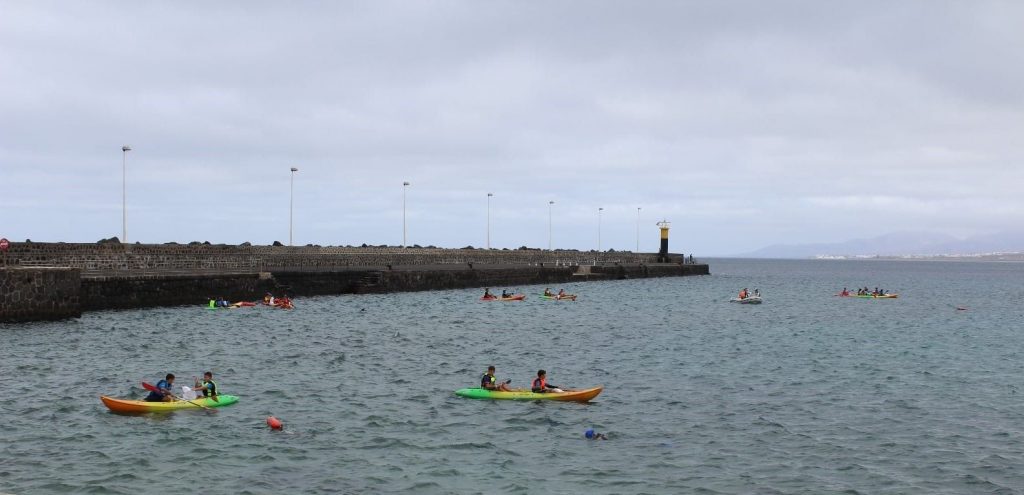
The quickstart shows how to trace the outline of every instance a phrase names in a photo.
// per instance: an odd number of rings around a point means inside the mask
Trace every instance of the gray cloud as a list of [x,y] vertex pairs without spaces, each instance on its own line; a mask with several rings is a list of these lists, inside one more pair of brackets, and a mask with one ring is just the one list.
[[401,182],[409,179],[409,242],[453,247],[485,243],[486,193],[492,191],[492,244],[500,247],[547,246],[548,200],[554,200],[555,245],[588,249],[596,246],[597,208],[602,206],[602,246],[629,250],[635,243],[636,207],[642,207],[643,249],[656,248],[656,219],[674,221],[673,247],[706,255],[745,251],[769,244],[840,240],[914,228],[963,235],[1017,227],[1024,205],[1020,195],[1024,59],[1023,7],[1016,3],[850,2],[419,2],[64,3],[3,1],[0,9],[0,234],[13,239],[88,241],[120,234],[121,144],[129,144],[129,240],[264,242],[287,239],[289,167],[296,166],[296,243],[401,243]]

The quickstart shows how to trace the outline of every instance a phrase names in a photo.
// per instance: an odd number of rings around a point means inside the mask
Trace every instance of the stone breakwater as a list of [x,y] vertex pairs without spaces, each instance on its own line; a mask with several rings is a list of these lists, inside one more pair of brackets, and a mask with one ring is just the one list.
[[84,310],[121,309],[161,306],[204,304],[211,296],[235,300],[252,300],[267,292],[297,296],[410,291],[564,283],[580,281],[710,274],[708,264],[686,264],[682,255],[670,255],[671,263],[657,263],[657,255],[642,253],[518,250],[432,249],[193,245],[147,245],[32,243],[14,243],[8,255],[8,268],[0,268],[0,323],[74,317]]
[[[363,267],[447,265],[454,264],[509,265],[585,265],[615,263],[626,264],[658,263],[657,253],[607,252],[527,249],[507,250],[378,247],[264,246],[149,244],[12,243],[8,255],[8,264],[20,266],[59,266],[80,268],[85,272],[131,270],[188,271],[272,271],[276,269],[317,269]],[[670,255],[668,262],[684,263],[684,255]]]
[[81,316],[80,294],[80,270],[73,268],[0,268],[0,322],[16,322],[46,320],[55,320]]

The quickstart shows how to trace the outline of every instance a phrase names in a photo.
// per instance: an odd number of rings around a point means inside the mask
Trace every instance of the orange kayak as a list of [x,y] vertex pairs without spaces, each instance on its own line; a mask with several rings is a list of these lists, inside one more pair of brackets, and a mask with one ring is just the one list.
[[168,402],[151,402],[139,400],[119,399],[101,395],[100,400],[112,411],[122,413],[135,413],[166,412],[183,409],[203,409],[199,405],[207,407],[219,407],[234,404],[240,399],[236,396],[228,395],[219,395],[217,401],[205,397],[191,401],[179,400]]

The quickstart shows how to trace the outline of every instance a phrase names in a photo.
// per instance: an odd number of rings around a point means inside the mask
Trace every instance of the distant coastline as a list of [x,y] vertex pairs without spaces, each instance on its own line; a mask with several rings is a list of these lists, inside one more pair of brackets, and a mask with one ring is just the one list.
[[1024,253],[986,253],[982,254],[943,254],[921,255],[817,255],[811,259],[832,260],[877,260],[900,261],[962,261],[985,262],[1024,262]]

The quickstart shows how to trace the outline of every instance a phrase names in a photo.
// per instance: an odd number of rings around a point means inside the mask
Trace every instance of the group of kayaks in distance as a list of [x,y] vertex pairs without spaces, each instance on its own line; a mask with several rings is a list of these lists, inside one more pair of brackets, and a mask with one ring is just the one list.
[[281,309],[294,309],[294,304],[291,298],[285,296],[278,298],[267,292],[261,302],[242,301],[231,303],[221,297],[214,298],[210,298],[208,304],[208,309],[236,309],[242,307],[254,307],[260,305]]
[[[516,293],[511,293],[503,289],[501,295],[497,296],[491,293],[489,288],[485,288],[485,292],[480,299],[482,301],[521,301],[526,298],[526,294]],[[542,294],[540,294],[540,298],[547,300],[565,300],[576,301],[577,294],[567,294],[564,289],[560,289],[557,294],[552,292],[550,288],[546,288]]]
[[[894,293],[890,293],[883,289],[876,288],[872,290],[865,287],[852,292],[844,287],[842,291],[835,295],[841,297],[870,298],[878,298],[891,299],[898,298],[900,294]],[[762,304],[761,294],[757,288],[751,293],[747,288],[743,288],[738,294],[736,298],[730,299],[730,302],[745,304]]]
[[845,286],[842,291],[835,295],[841,297],[877,298],[898,298],[899,294],[895,293],[890,293],[883,289],[876,288],[872,291],[866,287],[857,289],[855,293],[851,293]]

